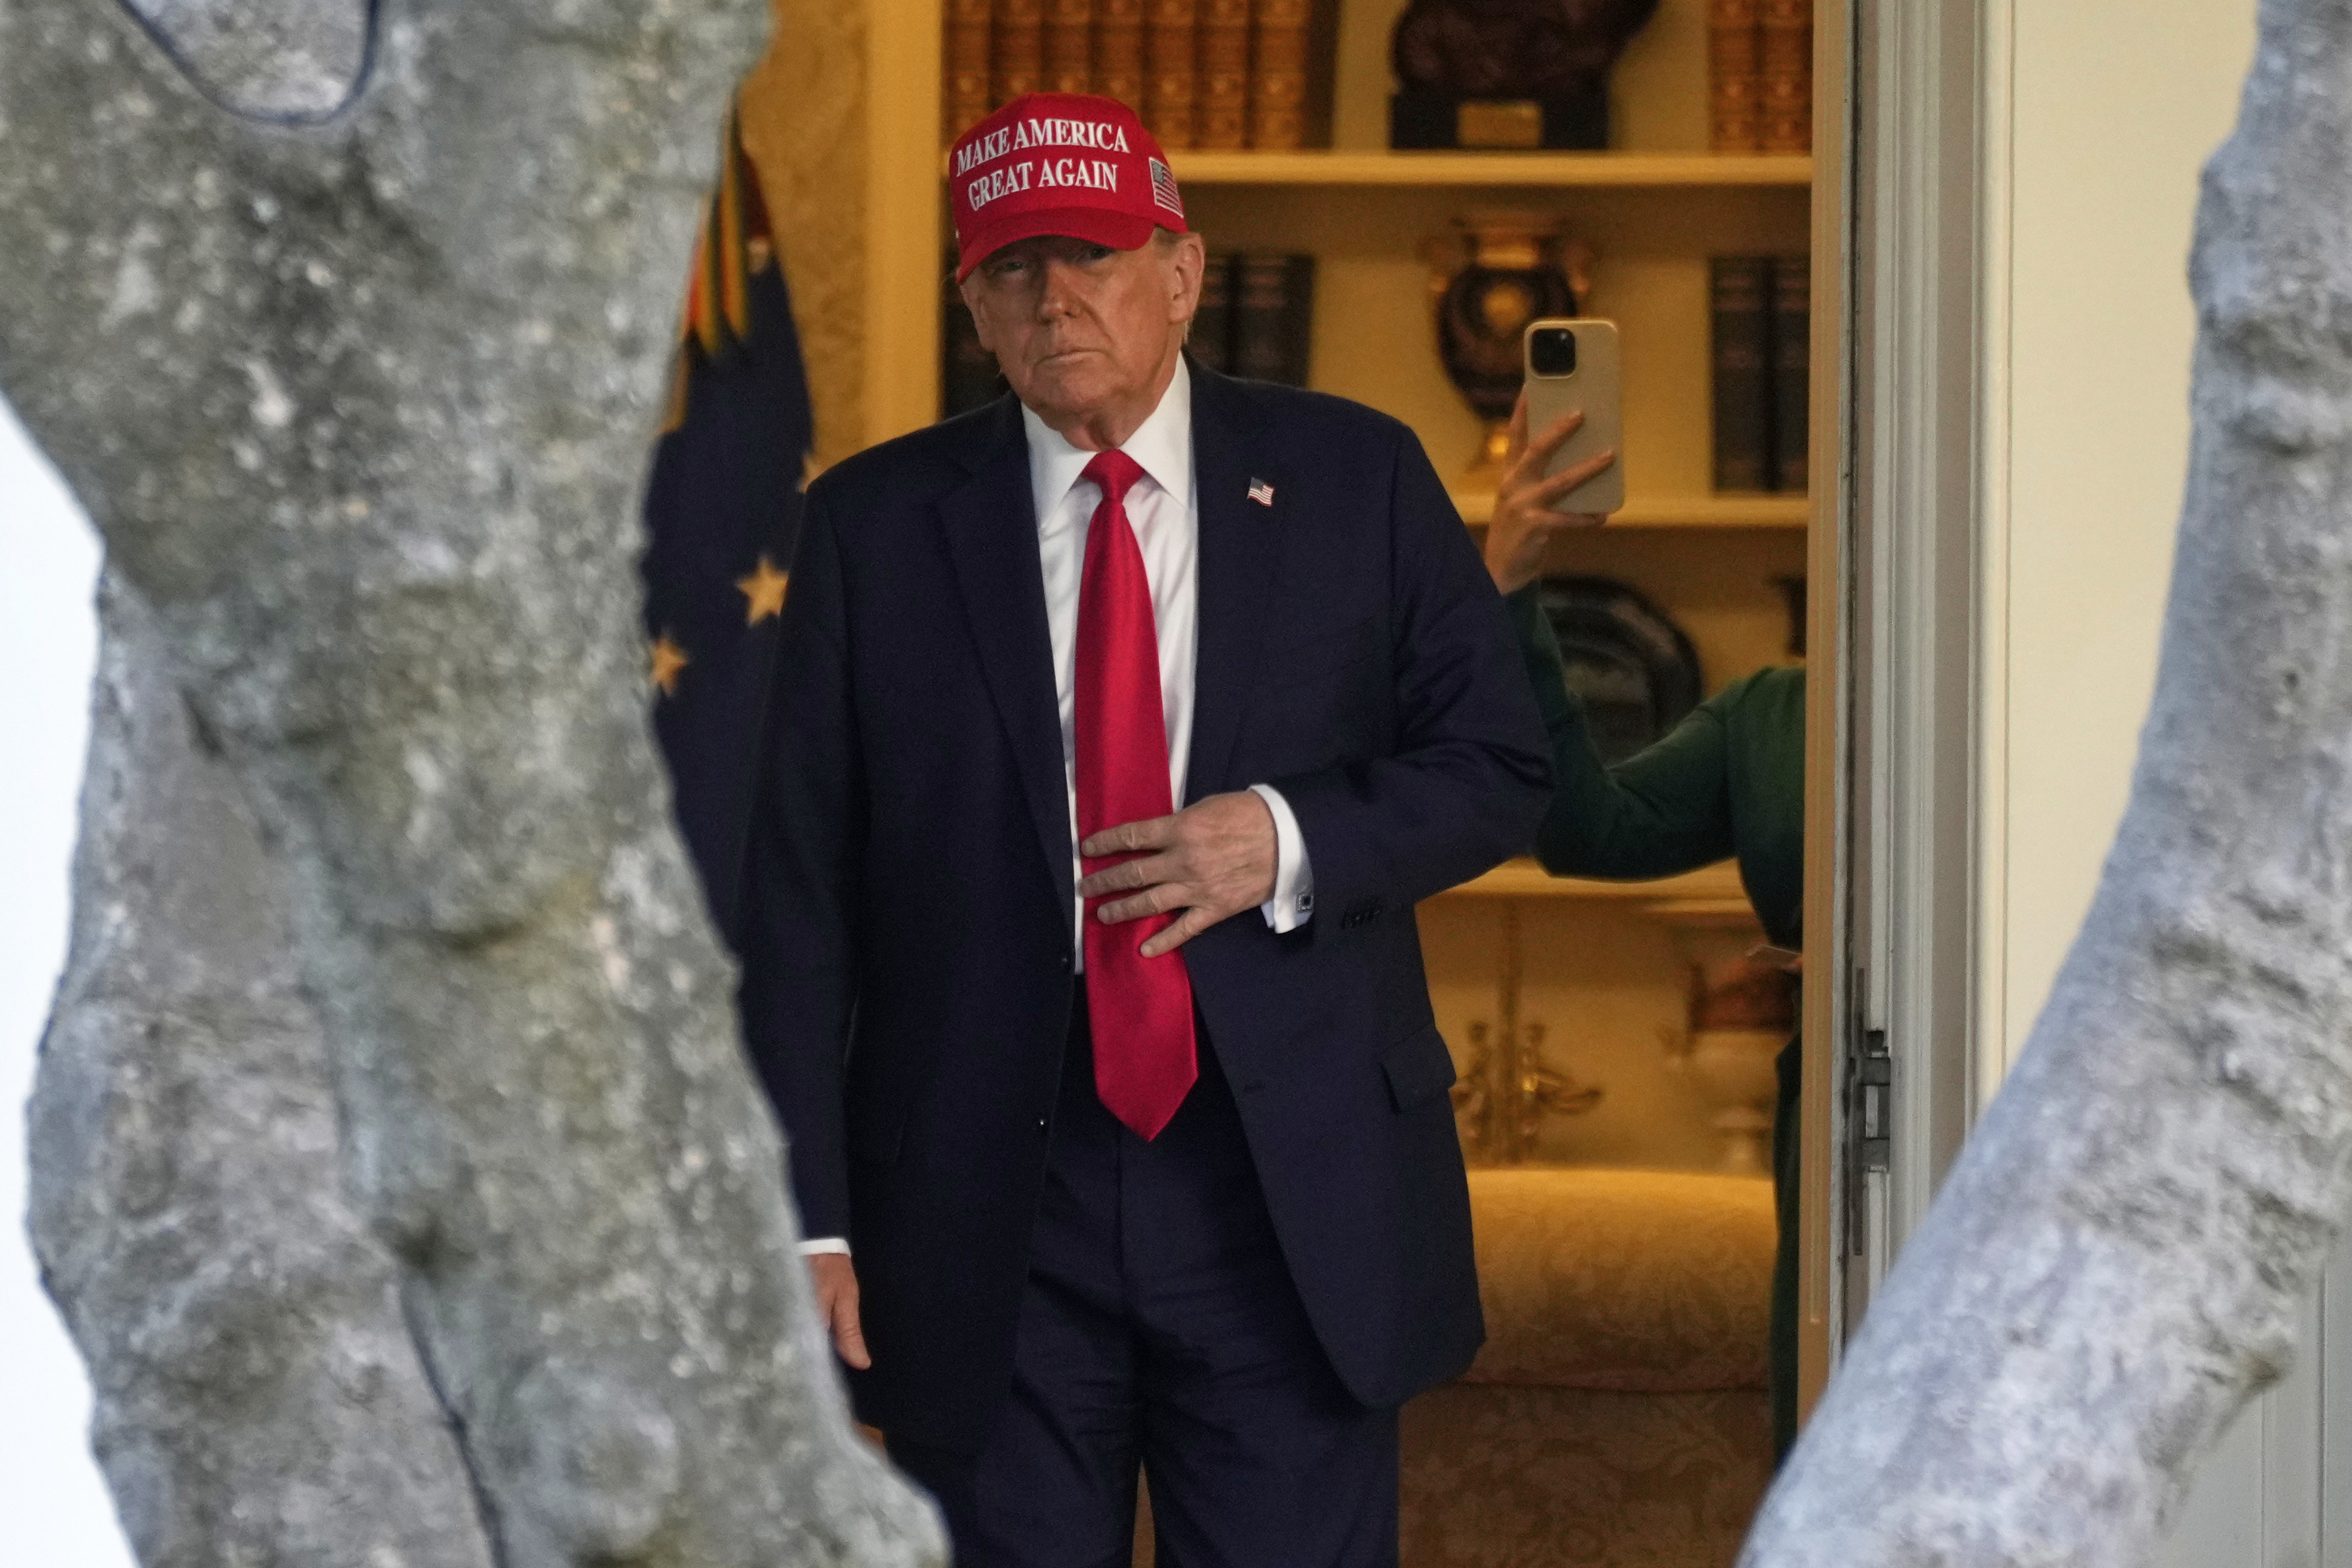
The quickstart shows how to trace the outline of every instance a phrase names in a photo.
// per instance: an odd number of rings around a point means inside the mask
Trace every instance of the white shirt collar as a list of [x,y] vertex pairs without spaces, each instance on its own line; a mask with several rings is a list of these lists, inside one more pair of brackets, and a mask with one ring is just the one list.
[[[1157,408],[1121,447],[1180,508],[1188,506],[1193,473],[1189,369],[1180,353],[1174,374]],[[1034,497],[1041,528],[1077,482],[1095,453],[1076,447],[1024,404],[1022,412],[1027,440]]]

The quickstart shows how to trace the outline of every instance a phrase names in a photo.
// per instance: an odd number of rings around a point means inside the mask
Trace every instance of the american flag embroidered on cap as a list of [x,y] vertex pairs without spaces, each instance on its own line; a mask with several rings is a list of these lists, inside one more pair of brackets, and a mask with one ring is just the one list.
[[1148,160],[1154,203],[1160,206],[1174,214],[1181,219],[1184,216],[1184,210],[1174,177],[1168,165],[1158,157],[1152,157]]
[[1247,495],[1249,499],[1263,506],[1271,507],[1274,495],[1274,487],[1268,483],[1253,477]]

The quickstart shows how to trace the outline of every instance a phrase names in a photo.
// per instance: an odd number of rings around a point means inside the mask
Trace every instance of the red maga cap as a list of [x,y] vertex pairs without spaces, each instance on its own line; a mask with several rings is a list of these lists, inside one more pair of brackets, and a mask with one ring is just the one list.
[[1034,93],[1013,99],[959,140],[950,152],[948,172],[959,252],[959,282],[992,253],[1015,241],[1043,235],[1067,235],[1126,251],[1147,244],[1155,227],[1185,232],[1183,205],[1164,152],[1130,108],[1113,99],[1082,94]]

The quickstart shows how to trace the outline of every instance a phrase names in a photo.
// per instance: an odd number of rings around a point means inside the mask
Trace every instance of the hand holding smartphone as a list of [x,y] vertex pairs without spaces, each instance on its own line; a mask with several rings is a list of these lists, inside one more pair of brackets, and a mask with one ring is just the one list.
[[[1594,319],[1544,319],[1529,323],[1522,337],[1528,430],[1531,437],[1540,434],[1570,412],[1580,411],[1585,419],[1545,464],[1545,476],[1556,475],[1606,450],[1622,451],[1618,333],[1615,322]],[[1621,459],[1552,503],[1550,510],[1562,513],[1607,514],[1624,506],[1623,465]]]

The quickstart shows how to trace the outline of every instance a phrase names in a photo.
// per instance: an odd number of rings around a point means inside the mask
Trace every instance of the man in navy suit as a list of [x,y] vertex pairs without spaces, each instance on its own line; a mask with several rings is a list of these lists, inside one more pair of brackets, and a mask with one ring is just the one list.
[[1499,601],[1440,482],[1405,426],[1343,400],[1215,376],[1181,354],[1206,259],[1159,149],[1128,110],[1106,99],[1035,94],[976,127],[950,157],[963,294],[1014,395],[845,461],[812,485],[783,622],[745,901],[746,1037],[785,1128],[820,1300],[861,1414],[940,1503],[963,1565],[1126,1563],[1139,1468],[1150,1482],[1161,1563],[1307,1568],[1395,1563],[1398,1406],[1465,1367],[1483,1337],[1447,1055],[1428,1004],[1412,907],[1525,847],[1549,799],[1545,741]]

